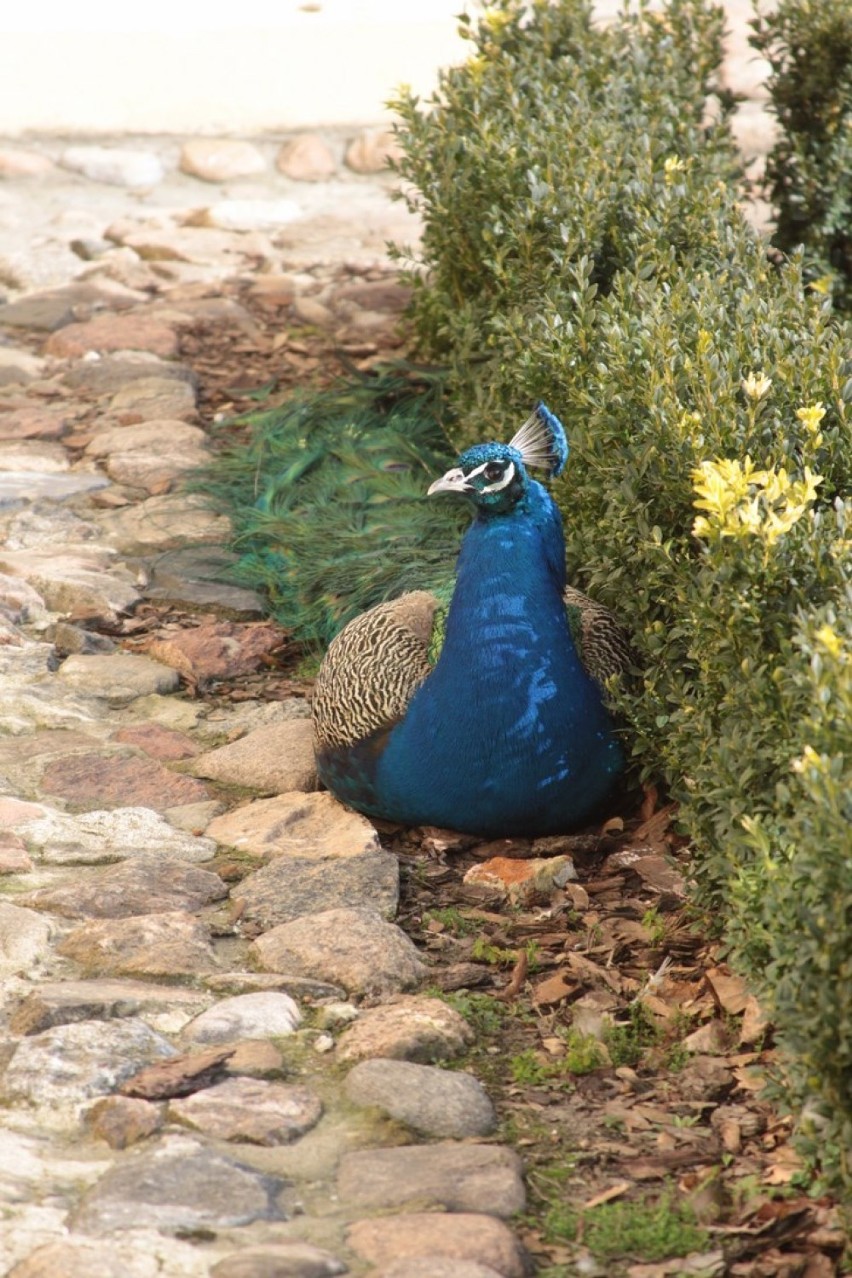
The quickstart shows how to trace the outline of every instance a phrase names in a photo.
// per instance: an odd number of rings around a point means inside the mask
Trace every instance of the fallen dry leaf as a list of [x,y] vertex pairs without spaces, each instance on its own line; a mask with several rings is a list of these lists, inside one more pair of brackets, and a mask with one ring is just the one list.
[[659,1263],[633,1265],[627,1269],[628,1278],[720,1278],[727,1272],[725,1258],[722,1250],[704,1253],[694,1253],[688,1256],[669,1260]]
[[706,978],[720,1010],[732,1015],[738,1015],[744,1011],[749,999],[749,994],[744,980],[723,967],[717,967],[706,971]]
[[629,1190],[632,1186],[632,1182],[628,1180],[622,1180],[595,1195],[582,1204],[580,1210],[588,1210],[613,1200],[619,1197]]
[[742,1044],[762,1043],[769,1028],[769,1021],[754,995],[749,995],[746,1000],[740,1034],[740,1040]]

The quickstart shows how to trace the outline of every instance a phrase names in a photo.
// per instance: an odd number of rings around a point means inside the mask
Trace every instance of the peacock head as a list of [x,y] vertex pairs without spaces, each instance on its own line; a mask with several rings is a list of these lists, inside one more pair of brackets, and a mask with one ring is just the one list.
[[460,456],[457,465],[430,486],[427,495],[442,493],[456,493],[471,501],[481,514],[506,514],[515,508],[525,495],[531,482],[527,468],[542,468],[551,478],[562,472],[569,451],[564,429],[560,421],[543,403],[539,403],[531,415],[508,444],[491,442],[475,445]]

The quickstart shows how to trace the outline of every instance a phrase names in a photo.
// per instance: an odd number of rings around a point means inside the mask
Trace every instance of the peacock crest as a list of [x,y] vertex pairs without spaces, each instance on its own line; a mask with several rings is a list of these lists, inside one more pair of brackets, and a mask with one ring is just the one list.
[[509,446],[519,451],[525,467],[545,470],[549,478],[555,478],[562,472],[569,454],[569,447],[565,431],[561,421],[543,402],[539,402],[533,411],[509,442]]

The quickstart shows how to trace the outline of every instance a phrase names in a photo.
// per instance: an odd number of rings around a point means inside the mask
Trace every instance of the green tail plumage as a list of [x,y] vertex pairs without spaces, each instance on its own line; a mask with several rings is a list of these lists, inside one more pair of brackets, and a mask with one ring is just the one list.
[[204,490],[234,525],[233,547],[240,556],[234,576],[266,593],[272,614],[301,642],[326,646],[343,625],[363,610],[408,590],[445,588],[451,580],[461,535],[470,515],[455,504],[426,501],[428,484],[451,464],[454,454],[442,427],[442,383],[433,373],[413,376],[393,369],[343,381],[327,390],[300,394],[280,407],[242,419],[252,429],[250,439],[223,452],[202,480]]

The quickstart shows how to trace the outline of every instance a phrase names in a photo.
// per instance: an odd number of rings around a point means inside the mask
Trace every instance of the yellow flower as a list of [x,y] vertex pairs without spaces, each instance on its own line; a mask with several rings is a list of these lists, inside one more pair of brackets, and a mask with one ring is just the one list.
[[742,379],[741,384],[742,389],[746,396],[757,401],[764,397],[768,392],[772,384],[772,379],[761,373],[750,372],[746,378]]
[[667,184],[672,184],[676,179],[677,175],[685,170],[687,166],[683,159],[677,156],[668,156],[664,163],[664,179]]
[[793,771],[801,774],[810,769],[821,769],[822,760],[820,756],[812,746],[808,745],[804,749],[802,755],[792,761],[791,767]]
[[838,659],[843,659],[845,655],[842,637],[827,623],[821,626],[816,632],[815,637],[818,643],[828,652],[831,657]]
[[817,403],[797,409],[796,414],[797,418],[802,422],[810,434],[816,434],[820,424],[826,413],[826,410],[822,402]]
[[513,20],[513,14],[508,12],[502,12],[495,10],[486,12],[483,16],[483,23],[493,34],[499,34],[502,29],[510,24]]

